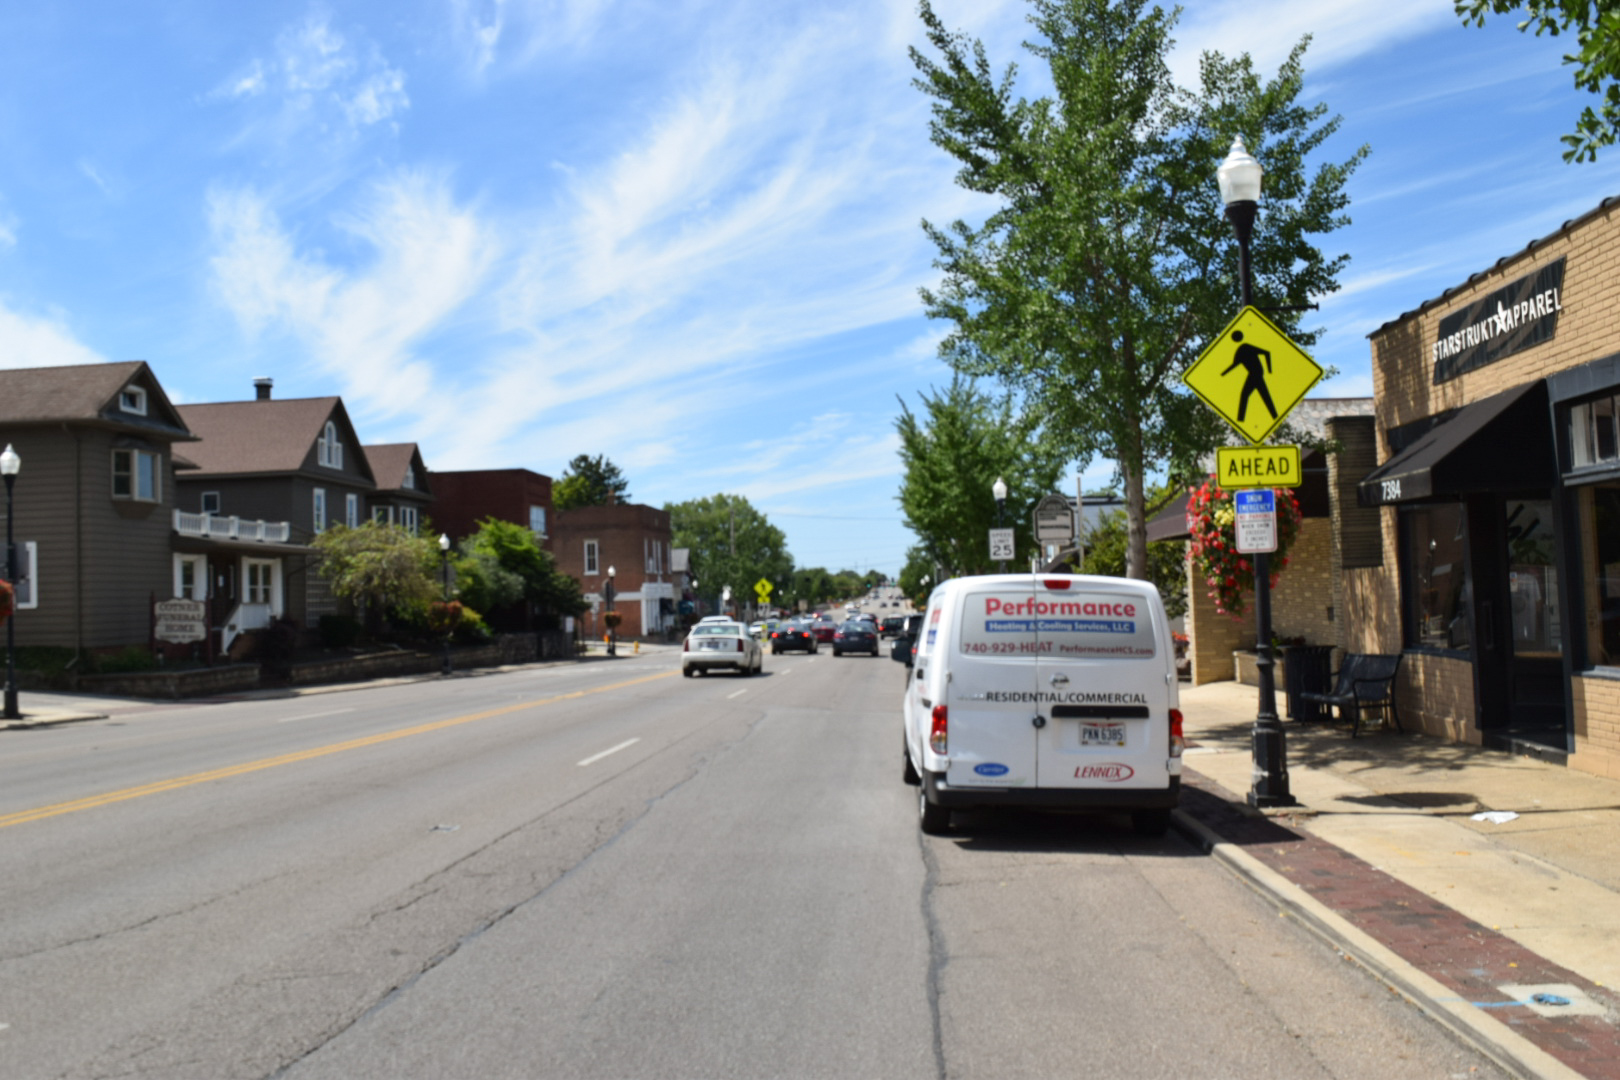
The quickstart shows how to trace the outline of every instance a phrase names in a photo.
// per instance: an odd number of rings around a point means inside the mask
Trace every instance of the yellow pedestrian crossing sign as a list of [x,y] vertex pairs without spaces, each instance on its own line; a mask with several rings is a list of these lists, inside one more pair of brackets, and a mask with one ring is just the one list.
[[762,578],[754,586],[755,591],[761,603],[765,602],[773,590],[773,586],[771,582]]
[[1259,445],[1270,437],[1322,376],[1324,371],[1257,308],[1249,305],[1212,341],[1183,375],[1183,382],[1251,444]]

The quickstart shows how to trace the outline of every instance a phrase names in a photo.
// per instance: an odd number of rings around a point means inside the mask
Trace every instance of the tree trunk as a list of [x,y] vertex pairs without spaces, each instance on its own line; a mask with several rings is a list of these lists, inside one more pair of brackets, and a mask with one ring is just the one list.
[[1119,462],[1125,487],[1127,527],[1126,577],[1145,581],[1148,577],[1146,522],[1146,507],[1143,470],[1140,452],[1133,447],[1127,458]]

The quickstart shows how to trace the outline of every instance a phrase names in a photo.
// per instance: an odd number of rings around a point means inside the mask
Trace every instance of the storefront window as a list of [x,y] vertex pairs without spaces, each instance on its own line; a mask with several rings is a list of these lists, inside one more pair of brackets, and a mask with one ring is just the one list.
[[1620,436],[1616,427],[1617,411],[1615,397],[1605,397],[1573,406],[1570,411],[1570,441],[1572,465],[1576,468],[1613,462],[1620,458]]
[[1580,524],[1587,659],[1590,665],[1620,666],[1620,484],[1589,485],[1576,490],[1576,501]]
[[1513,653],[1519,657],[1557,658],[1562,653],[1561,624],[1558,608],[1558,588],[1551,502],[1547,500],[1510,500],[1505,505],[1509,571],[1509,591]]
[[1466,523],[1464,508],[1460,503],[1415,506],[1403,510],[1402,591],[1406,608],[1406,646],[1464,651],[1470,647],[1470,618],[1465,566]]

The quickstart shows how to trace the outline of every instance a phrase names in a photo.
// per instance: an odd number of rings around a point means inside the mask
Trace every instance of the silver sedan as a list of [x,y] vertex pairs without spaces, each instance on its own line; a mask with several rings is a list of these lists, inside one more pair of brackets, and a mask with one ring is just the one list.
[[760,644],[740,622],[702,622],[692,628],[683,645],[682,658],[682,674],[687,678],[699,673],[723,669],[735,670],[746,677],[756,674],[763,669],[763,652]]

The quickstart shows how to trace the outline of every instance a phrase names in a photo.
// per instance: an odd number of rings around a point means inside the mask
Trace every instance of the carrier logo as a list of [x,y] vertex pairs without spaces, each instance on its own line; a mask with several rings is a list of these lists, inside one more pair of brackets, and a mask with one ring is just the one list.
[[1104,763],[1078,767],[1075,772],[1075,778],[1098,780],[1109,782],[1119,782],[1127,780],[1134,776],[1134,770],[1130,765],[1113,763]]

